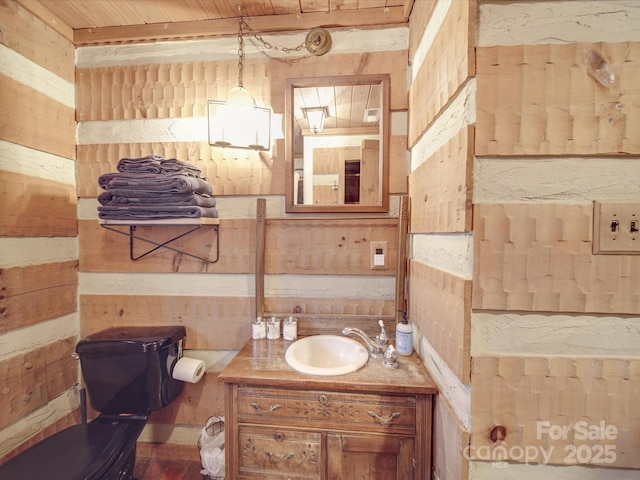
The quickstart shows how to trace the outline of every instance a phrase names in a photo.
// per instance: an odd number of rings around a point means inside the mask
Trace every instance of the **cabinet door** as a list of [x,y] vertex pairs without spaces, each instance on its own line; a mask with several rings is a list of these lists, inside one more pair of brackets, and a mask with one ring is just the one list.
[[380,165],[381,161],[379,151],[379,140],[362,140],[362,157],[360,171],[360,203],[366,205],[379,205],[381,201],[380,176]]
[[339,480],[343,479],[356,480],[414,480],[414,460],[415,442],[413,437],[374,435],[327,434],[327,480]]

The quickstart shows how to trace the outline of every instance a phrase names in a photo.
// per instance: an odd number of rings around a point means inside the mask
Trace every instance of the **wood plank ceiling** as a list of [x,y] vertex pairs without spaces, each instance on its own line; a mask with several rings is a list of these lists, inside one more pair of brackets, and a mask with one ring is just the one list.
[[414,0],[17,0],[37,15],[46,16],[55,23],[67,26],[73,31],[73,40],[76,45],[91,45],[193,38],[207,38],[237,33],[238,5],[252,27],[259,32],[308,30],[315,27],[361,27],[406,24]]

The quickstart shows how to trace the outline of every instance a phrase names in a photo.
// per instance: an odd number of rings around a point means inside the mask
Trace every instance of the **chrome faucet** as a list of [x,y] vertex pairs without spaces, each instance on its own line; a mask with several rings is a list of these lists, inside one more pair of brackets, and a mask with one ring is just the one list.
[[365,332],[358,328],[352,327],[346,327],[342,330],[343,335],[355,335],[362,339],[368,348],[370,356],[374,358],[381,358],[384,354],[389,341],[383,321],[379,320],[381,331],[374,339],[370,338]]

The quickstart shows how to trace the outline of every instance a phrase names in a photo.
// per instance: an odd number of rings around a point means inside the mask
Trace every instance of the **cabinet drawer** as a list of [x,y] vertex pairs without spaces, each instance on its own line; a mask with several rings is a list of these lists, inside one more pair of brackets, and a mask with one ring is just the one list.
[[413,435],[416,430],[416,398],[412,396],[400,396],[367,394],[339,393],[323,391],[310,391],[245,387],[238,387],[238,422],[282,424],[328,430],[348,428],[352,430]]
[[238,434],[239,444],[239,478],[271,478],[271,475],[278,478],[305,479],[321,479],[321,433],[305,432],[288,430],[275,427],[261,427],[240,425]]

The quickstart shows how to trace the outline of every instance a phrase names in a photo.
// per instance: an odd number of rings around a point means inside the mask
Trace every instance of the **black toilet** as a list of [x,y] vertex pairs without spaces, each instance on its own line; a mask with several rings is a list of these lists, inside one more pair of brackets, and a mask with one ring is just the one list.
[[104,330],[81,340],[76,348],[91,405],[101,414],[90,422],[70,427],[42,441],[0,466],[0,480],[132,480],[137,440],[148,419],[150,412],[164,407],[174,400],[182,389],[183,383],[172,378],[173,367],[182,354],[183,340],[186,334],[184,327],[127,327]]

